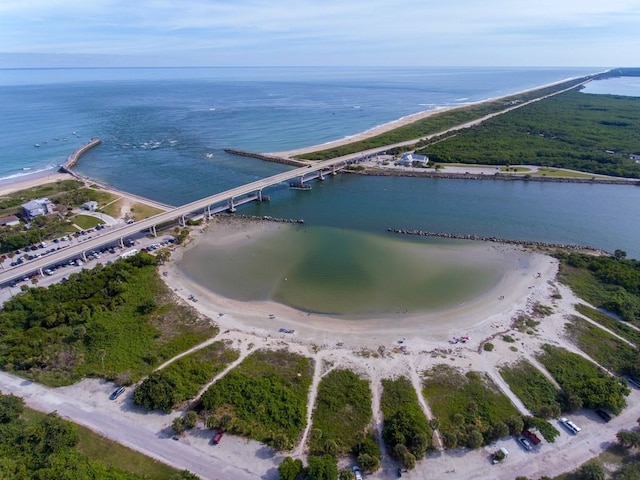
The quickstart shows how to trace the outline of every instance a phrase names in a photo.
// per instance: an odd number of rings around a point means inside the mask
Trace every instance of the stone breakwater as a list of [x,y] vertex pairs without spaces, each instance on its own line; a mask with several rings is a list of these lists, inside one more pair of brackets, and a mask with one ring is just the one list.
[[303,219],[292,219],[282,218],[267,216],[259,216],[239,214],[217,213],[219,214],[214,215],[215,217],[231,219],[231,218],[252,221],[266,221],[278,223],[305,224]]
[[293,159],[261,154],[241,151],[227,148],[225,148],[224,151],[229,154],[247,157],[254,158],[261,160],[293,166],[298,167],[305,167],[309,164],[306,162],[300,161]]
[[435,172],[429,171],[422,172],[412,171],[401,171],[389,169],[372,169],[368,168],[363,170],[344,170],[345,173],[373,176],[391,176],[414,177],[471,180],[487,180],[510,181],[550,182],[559,183],[607,184],[618,185],[631,185],[640,186],[640,181],[636,179],[608,179],[595,177],[591,178],[559,177],[529,176],[502,174],[490,175]]
[[76,165],[82,155],[92,148],[100,144],[101,142],[100,138],[94,137],[88,142],[77,149],[72,153],[68,157],[66,162],[61,166],[60,170],[64,172],[71,173],[70,168]]
[[602,255],[611,255],[610,253],[590,246],[583,245],[563,244],[535,241],[507,239],[493,236],[489,237],[467,234],[461,234],[438,232],[431,232],[419,230],[402,229],[394,228],[388,228],[387,231],[393,233],[407,235],[414,235],[428,237],[434,237],[452,239],[468,240],[517,245],[526,247],[577,250],[590,251]]

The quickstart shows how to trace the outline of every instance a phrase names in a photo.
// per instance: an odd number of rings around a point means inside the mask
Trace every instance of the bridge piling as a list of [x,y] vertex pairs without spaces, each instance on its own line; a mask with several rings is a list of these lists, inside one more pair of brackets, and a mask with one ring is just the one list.
[[232,196],[229,201],[229,210],[231,213],[235,213],[236,211],[236,209],[234,203],[234,197]]
[[150,231],[153,236],[156,237],[157,237],[156,225],[154,225],[150,227]]

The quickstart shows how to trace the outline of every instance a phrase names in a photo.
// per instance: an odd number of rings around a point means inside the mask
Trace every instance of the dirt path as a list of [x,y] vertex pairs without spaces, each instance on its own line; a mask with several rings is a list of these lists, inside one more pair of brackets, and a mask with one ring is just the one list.
[[[418,372],[414,364],[411,362],[408,366],[410,376],[410,380],[418,397],[418,401],[423,412],[428,420],[432,420],[434,417],[422,393],[422,381]],[[432,438],[433,446],[438,450],[443,450],[444,447],[440,433],[436,428],[433,432]]]
[[186,356],[192,353],[208,346],[219,340],[217,337],[213,337],[179,354],[168,360],[156,368],[153,372],[161,370],[165,368],[169,365],[177,360]]
[[194,398],[194,400],[199,399],[200,397],[208,388],[226,375],[237,366],[249,355],[255,350],[255,347],[252,347],[241,350],[240,355],[238,359],[231,363],[221,372],[213,378],[210,382],[203,386]]
[[294,450],[292,456],[298,458],[303,455],[305,447],[312,423],[311,421],[317,395],[318,386],[322,376],[323,361],[320,355],[316,354],[314,357],[314,371],[311,386],[309,390],[307,402],[306,425],[301,437],[298,445]]

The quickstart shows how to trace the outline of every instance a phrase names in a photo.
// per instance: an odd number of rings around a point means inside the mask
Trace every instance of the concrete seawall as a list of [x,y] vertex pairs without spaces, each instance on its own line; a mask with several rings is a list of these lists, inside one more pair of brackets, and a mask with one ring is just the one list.
[[69,169],[76,165],[82,155],[88,151],[101,143],[101,139],[94,137],[88,142],[77,149],[72,153],[68,157],[66,162],[61,166],[61,170],[70,173]]
[[247,152],[227,148],[223,150],[227,153],[234,155],[247,157],[254,158],[270,162],[283,164],[298,167],[306,167],[309,163],[292,159],[274,156],[255,153]]

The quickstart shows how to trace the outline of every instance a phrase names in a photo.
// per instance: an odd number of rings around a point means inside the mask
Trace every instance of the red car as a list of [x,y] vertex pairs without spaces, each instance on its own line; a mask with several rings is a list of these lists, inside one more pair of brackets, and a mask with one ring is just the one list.
[[224,431],[220,430],[222,431],[218,431],[213,438],[212,441],[213,444],[216,445],[219,443],[222,438],[224,434]]

